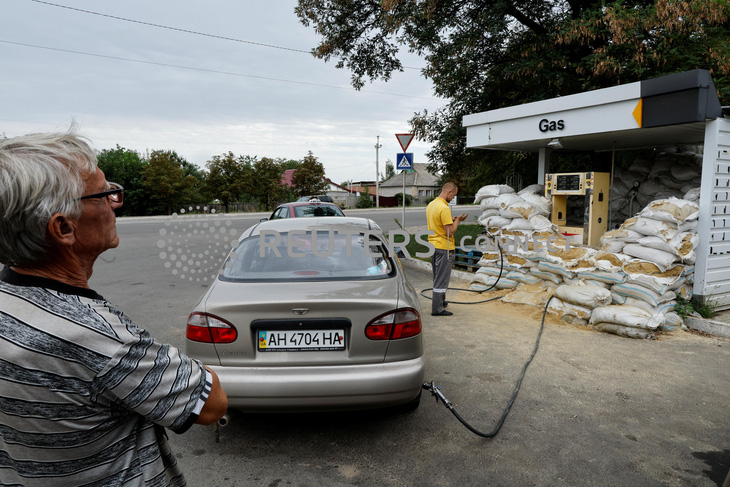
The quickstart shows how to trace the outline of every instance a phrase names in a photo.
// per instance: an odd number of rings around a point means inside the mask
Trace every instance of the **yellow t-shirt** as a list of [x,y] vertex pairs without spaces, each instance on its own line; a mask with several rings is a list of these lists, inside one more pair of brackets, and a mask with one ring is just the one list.
[[429,235],[428,240],[436,249],[451,250],[455,249],[455,242],[453,234],[447,235],[444,225],[452,225],[453,221],[450,208],[445,199],[438,197],[427,206],[426,216],[429,230],[434,232],[434,235]]

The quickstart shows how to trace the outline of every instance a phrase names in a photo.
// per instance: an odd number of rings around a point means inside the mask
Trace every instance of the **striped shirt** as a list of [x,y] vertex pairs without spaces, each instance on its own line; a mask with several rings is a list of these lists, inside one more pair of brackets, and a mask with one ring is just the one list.
[[198,361],[189,358],[173,346],[159,343],[94,291],[71,286],[44,278],[21,275],[6,267],[0,274],[0,484],[10,486],[183,486],[186,482],[168,445],[165,428],[181,434],[194,423],[211,389],[211,376]]

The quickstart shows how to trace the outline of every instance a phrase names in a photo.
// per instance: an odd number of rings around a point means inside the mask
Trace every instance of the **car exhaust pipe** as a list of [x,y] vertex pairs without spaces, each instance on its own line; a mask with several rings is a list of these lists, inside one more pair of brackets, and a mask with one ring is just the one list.
[[222,427],[228,426],[230,423],[232,419],[233,415],[229,409],[218,421],[217,424]]

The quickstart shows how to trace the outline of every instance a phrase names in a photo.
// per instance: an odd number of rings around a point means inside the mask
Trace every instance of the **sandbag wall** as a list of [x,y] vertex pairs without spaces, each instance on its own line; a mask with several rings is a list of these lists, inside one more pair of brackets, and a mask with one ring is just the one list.
[[[502,298],[504,302],[544,306],[552,295],[548,311],[570,323],[588,325],[602,331],[635,338],[652,338],[656,329],[672,330],[681,325],[682,320],[674,311],[677,296],[691,299],[699,209],[697,202],[699,196],[697,158],[694,154],[663,152],[657,156],[653,165],[642,159],[637,160],[630,170],[620,172],[622,183],[633,181],[624,174],[643,179],[629,197],[637,211],[633,217],[624,220],[621,215],[629,205],[620,204],[623,185],[611,191],[611,204],[614,215],[622,218],[620,227],[603,235],[599,250],[567,241],[549,219],[551,201],[543,196],[544,190],[541,185],[532,185],[517,193],[507,185],[492,185],[481,188],[474,199],[482,211],[479,221],[495,239],[482,247],[484,252],[469,289],[482,290],[492,287],[514,290]],[[656,189],[655,198],[639,195],[644,186]],[[676,185],[691,176],[690,180],[678,188],[656,184],[662,181]],[[503,252],[501,257],[495,242],[500,243]]]

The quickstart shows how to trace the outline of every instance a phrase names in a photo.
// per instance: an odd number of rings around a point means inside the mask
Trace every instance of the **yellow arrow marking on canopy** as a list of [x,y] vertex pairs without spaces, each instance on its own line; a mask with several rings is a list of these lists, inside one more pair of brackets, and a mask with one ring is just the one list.
[[640,128],[641,126],[642,128],[642,115],[643,103],[643,99],[640,98],[637,104],[637,105],[632,113]]

